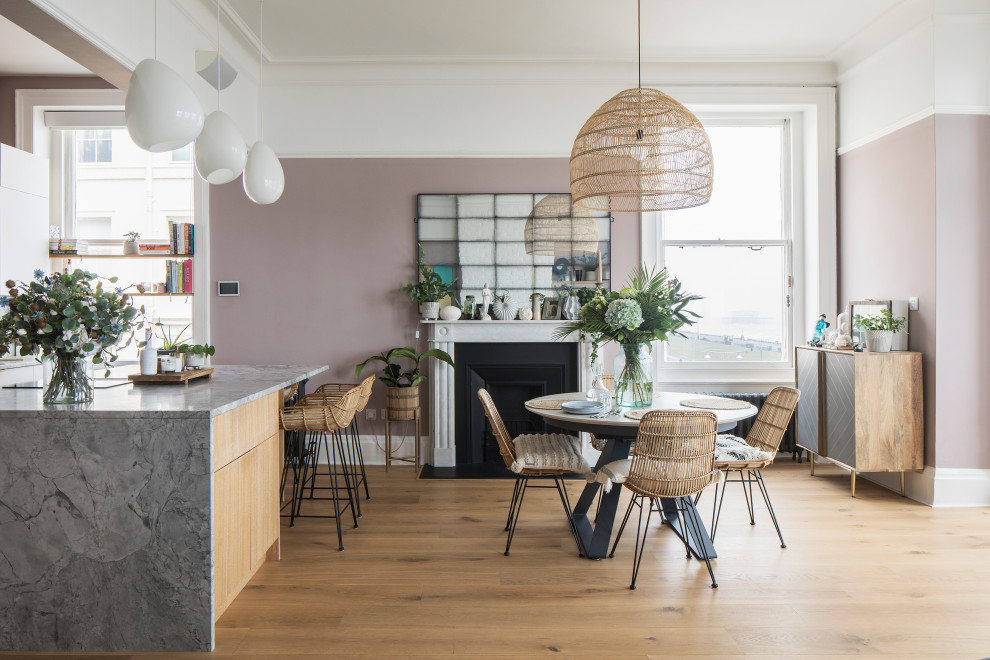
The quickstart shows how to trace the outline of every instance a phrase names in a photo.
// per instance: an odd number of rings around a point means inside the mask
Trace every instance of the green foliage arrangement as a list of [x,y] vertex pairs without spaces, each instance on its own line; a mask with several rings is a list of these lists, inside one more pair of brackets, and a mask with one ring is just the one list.
[[[379,378],[389,387],[415,387],[426,380],[426,376],[420,373],[420,365],[423,360],[431,357],[445,362],[454,367],[454,362],[448,353],[439,349],[430,349],[419,354],[410,346],[400,348],[394,348],[386,352],[370,357],[355,367],[355,376],[359,377],[364,367],[371,362],[380,361],[386,364],[383,370],[383,375]],[[413,370],[404,370],[401,364],[394,361],[400,358],[404,358],[413,361]]]
[[601,286],[597,286],[595,287],[584,287],[577,289],[577,296],[582,306],[588,303],[598,295],[603,298],[607,297],[609,292]]
[[117,360],[119,348],[127,347],[133,339],[135,329],[142,325],[138,315],[144,313],[144,308],[134,308],[129,296],[116,287],[105,289],[104,282],[115,284],[116,278],[101,278],[93,273],[78,269],[70,274],[46,274],[40,270],[34,271],[34,280],[28,283],[9,280],[5,283],[9,295],[0,296],[0,307],[8,310],[0,320],[0,355],[16,350],[23,356],[40,353],[42,357],[59,354],[77,357],[91,356],[95,364],[106,364],[108,369]]
[[419,303],[440,301],[443,297],[453,293],[453,286],[457,279],[449,283],[444,283],[440,275],[424,262],[425,254],[420,244],[419,251],[418,269],[420,277],[418,282],[409,282],[399,290],[409,293],[411,299]]
[[555,339],[562,339],[574,331],[586,333],[596,345],[609,341],[620,343],[644,343],[656,340],[665,341],[683,326],[693,324],[699,316],[685,307],[701,296],[683,293],[680,282],[675,278],[669,278],[666,269],[651,271],[643,264],[631,273],[628,285],[618,292],[610,292],[597,287],[590,301],[582,306],[579,319],[561,325],[555,332]]
[[907,320],[902,317],[894,317],[889,309],[883,309],[878,314],[865,316],[857,314],[854,318],[854,324],[865,330],[889,330],[895,332],[899,332],[904,326]]

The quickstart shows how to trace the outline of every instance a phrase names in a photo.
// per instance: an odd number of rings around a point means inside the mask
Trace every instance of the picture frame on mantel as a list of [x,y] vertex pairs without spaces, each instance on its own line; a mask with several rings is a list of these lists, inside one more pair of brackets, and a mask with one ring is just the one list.
[[544,301],[542,313],[542,320],[561,320],[561,298],[554,296],[547,296]]

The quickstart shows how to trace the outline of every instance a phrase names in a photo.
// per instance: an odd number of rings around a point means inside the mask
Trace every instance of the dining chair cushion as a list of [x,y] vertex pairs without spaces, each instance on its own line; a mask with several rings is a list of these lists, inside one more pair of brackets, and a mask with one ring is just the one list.
[[[613,461],[600,468],[597,472],[587,475],[586,480],[590,483],[597,482],[603,485],[603,489],[605,493],[611,492],[613,485],[624,483],[628,476],[631,466],[632,458]],[[704,489],[706,489],[712,485],[724,483],[725,474],[719,470],[718,473],[712,483]]]
[[591,469],[582,454],[582,442],[578,437],[562,434],[523,434],[513,440],[516,455],[515,460],[510,467],[513,472],[520,473],[525,469],[542,470],[563,470],[568,472],[587,473]]
[[716,439],[716,463],[727,463],[737,461],[760,461],[774,459],[774,453],[761,450],[751,446],[742,438],[729,434],[719,434]]

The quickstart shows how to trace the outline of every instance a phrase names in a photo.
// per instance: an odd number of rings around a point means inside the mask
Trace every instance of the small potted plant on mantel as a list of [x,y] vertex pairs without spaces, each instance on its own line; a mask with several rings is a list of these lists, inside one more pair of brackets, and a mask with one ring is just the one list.
[[886,353],[891,350],[893,335],[904,327],[906,320],[902,317],[894,317],[889,309],[883,309],[876,315],[856,315],[854,320],[856,325],[865,330],[866,343],[868,352]]
[[[454,362],[448,353],[440,349],[430,349],[419,354],[410,346],[394,348],[386,352],[370,357],[355,367],[355,377],[359,377],[364,367],[371,362],[380,361],[386,364],[379,379],[387,385],[387,412],[390,420],[397,421],[412,419],[411,412],[419,407],[419,390],[418,385],[426,379],[425,375],[420,373],[420,365],[426,358],[436,358],[454,367]],[[405,370],[397,360],[401,358],[412,360],[413,366],[411,370]]]
[[177,347],[177,352],[185,356],[185,368],[198,369],[205,367],[206,358],[215,355],[215,347],[212,345],[193,344],[195,345],[182,344]]
[[421,245],[419,251],[418,269],[420,277],[417,282],[409,282],[399,290],[409,293],[411,299],[422,305],[423,311],[423,319],[428,320],[434,320],[439,318],[440,306],[440,300],[453,293],[453,285],[456,279],[450,283],[444,283],[440,275],[429,266],[424,263],[424,252]]

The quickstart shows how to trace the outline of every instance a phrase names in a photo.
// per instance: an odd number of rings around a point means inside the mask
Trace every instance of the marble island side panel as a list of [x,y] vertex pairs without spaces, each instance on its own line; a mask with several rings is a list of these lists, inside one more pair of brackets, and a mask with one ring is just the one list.
[[0,390],[0,613],[0,651],[208,651],[213,648],[215,593],[214,424],[217,416],[244,406],[327,369],[323,367],[218,367],[213,381],[182,386],[125,386],[97,391],[94,403],[76,406],[44,407],[38,390]]

